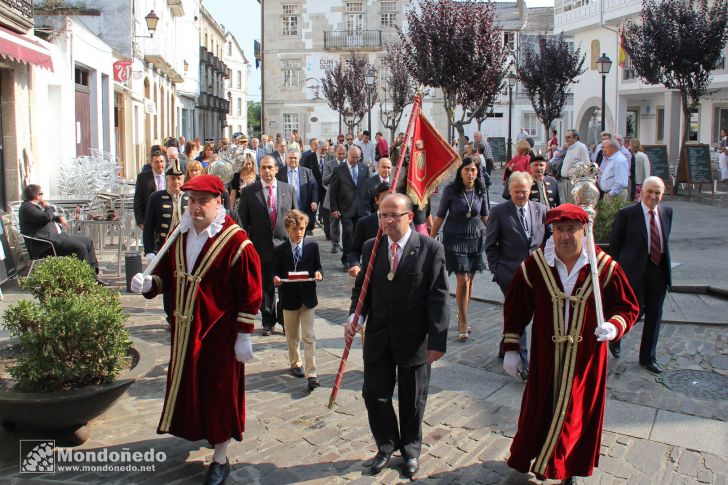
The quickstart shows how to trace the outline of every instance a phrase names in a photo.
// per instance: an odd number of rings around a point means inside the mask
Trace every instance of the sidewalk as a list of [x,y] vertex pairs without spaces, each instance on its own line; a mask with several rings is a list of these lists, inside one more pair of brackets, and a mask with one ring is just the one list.
[[[266,338],[257,333],[253,338],[256,359],[247,366],[247,421],[244,442],[230,444],[230,458],[233,468],[229,483],[266,484],[410,483],[399,471],[400,458],[376,477],[369,477],[364,465],[375,452],[361,395],[363,365],[359,340],[353,347],[335,409],[331,411],[326,407],[343,348],[343,327],[348,311],[353,280],[340,270],[338,255],[331,255],[320,230],[316,230],[326,279],[319,287],[316,329],[318,339],[317,360],[322,387],[309,395],[302,380],[288,375],[285,338],[280,332]],[[428,484],[537,483],[534,478],[512,474],[505,462],[515,430],[524,385],[504,374],[495,353],[502,331],[501,306],[477,301],[471,303],[470,318],[474,338],[464,343],[458,342],[454,302],[451,298],[451,323],[447,355],[433,367],[418,482]],[[728,483],[728,399],[699,399],[669,389],[636,363],[641,329],[638,325],[625,339],[622,359],[610,361],[608,397],[599,469],[588,479],[578,479],[578,483]],[[157,353],[157,366],[106,413],[90,423],[91,438],[79,450],[163,450],[168,457],[152,472],[72,472],[31,476],[18,474],[18,439],[44,438],[43,434],[22,428],[12,433],[0,429],[0,475],[5,483],[201,483],[212,453],[205,442],[190,443],[168,435],[155,434],[161,410],[169,355],[169,338],[159,298],[149,301],[122,291],[122,304],[131,317],[129,325],[132,335],[152,343]],[[659,361],[667,370],[701,370],[728,376],[728,336],[723,326],[686,324],[664,326],[658,347]],[[0,311],[24,295],[6,285],[6,302],[0,302]],[[678,299],[678,308],[688,319],[695,315],[693,303],[686,309]],[[692,263],[708,269],[712,263],[696,256]],[[111,247],[103,255],[104,261],[116,260]],[[684,230],[686,253],[690,231]],[[475,280],[488,283],[485,273]]]

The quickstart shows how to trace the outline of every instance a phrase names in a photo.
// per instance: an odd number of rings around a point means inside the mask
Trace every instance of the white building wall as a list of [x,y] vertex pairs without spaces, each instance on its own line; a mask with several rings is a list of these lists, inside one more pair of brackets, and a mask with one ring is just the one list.
[[[223,60],[230,71],[230,75],[225,82],[225,97],[230,100],[230,109],[226,116],[227,126],[225,132],[227,137],[231,137],[233,133],[238,132],[248,133],[247,98],[247,90],[248,62],[244,54],[244,51],[239,45],[233,34],[227,31],[225,39],[226,43],[223,48]],[[240,104],[240,112],[237,111]]]

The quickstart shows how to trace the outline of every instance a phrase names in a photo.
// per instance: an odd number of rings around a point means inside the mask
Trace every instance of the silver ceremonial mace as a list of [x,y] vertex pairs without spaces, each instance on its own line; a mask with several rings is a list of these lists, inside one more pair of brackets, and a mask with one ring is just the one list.
[[587,250],[590,266],[597,322],[597,328],[605,328],[601,293],[593,232],[593,224],[596,213],[595,208],[599,200],[599,191],[596,185],[596,181],[598,172],[598,168],[594,163],[581,161],[576,164],[576,171],[571,177],[573,188],[571,193],[576,204],[582,207],[588,216],[586,235],[587,241]]

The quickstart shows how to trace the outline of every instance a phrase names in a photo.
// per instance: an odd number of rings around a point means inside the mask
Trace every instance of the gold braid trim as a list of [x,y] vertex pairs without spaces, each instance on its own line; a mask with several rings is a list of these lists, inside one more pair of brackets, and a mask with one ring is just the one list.
[[242,229],[237,226],[231,225],[219,235],[202,258],[196,271],[192,274],[186,273],[186,257],[183,245],[183,237],[178,238],[175,244],[177,293],[174,310],[175,322],[175,337],[172,345],[170,357],[170,389],[164,407],[160,424],[160,431],[168,432],[170,427],[177,398],[179,391],[186,353],[189,341],[195,298],[200,282],[226,244],[234,234]]
[[613,320],[617,322],[622,329],[622,334],[624,334],[627,330],[627,326],[626,322],[622,316],[620,315],[614,315],[608,320]]
[[533,286],[528,277],[526,268],[525,263],[525,261],[521,263],[522,274],[523,274],[524,279],[530,288],[533,289]]
[[233,258],[231,262],[231,267],[234,266],[240,257],[244,249],[247,245],[252,244],[252,242],[248,239],[243,242],[240,246]]
[[[575,304],[571,319],[570,331],[568,336],[555,336],[551,339],[555,341],[561,339],[569,343],[566,354],[564,366],[562,371],[561,384],[558,391],[558,399],[555,406],[550,428],[543,446],[534,465],[534,470],[537,474],[544,475],[550,458],[553,453],[565,419],[566,412],[570,399],[576,360],[578,343],[583,340],[581,334],[585,318],[585,314],[590,297],[594,289],[591,284],[592,280],[589,276],[576,293],[580,300]],[[609,259],[600,255],[598,259],[598,273],[601,273]]]

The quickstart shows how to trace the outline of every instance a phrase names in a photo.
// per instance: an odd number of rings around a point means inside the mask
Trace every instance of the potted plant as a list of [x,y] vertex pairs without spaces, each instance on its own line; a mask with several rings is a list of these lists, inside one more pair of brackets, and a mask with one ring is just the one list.
[[5,376],[0,375],[0,418],[4,427],[11,428],[18,424],[50,430],[64,430],[74,435],[77,444],[89,438],[85,426],[87,422],[101,414],[116,401],[135,380],[145,374],[154,364],[154,351],[149,345],[130,337],[125,325],[127,317],[123,313],[118,294],[96,284],[92,267],[74,257],[48,257],[36,265],[31,277],[21,279],[20,286],[31,293],[37,301],[23,300],[9,307],[4,314],[4,325],[14,338],[3,345],[0,351],[10,363]]
[[604,251],[609,252],[609,242],[612,228],[616,215],[619,210],[632,204],[634,202],[616,197],[608,201],[603,199],[597,204],[593,228],[595,244],[599,245]]

